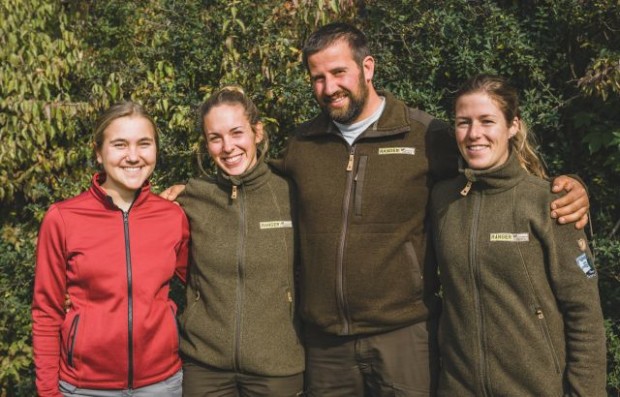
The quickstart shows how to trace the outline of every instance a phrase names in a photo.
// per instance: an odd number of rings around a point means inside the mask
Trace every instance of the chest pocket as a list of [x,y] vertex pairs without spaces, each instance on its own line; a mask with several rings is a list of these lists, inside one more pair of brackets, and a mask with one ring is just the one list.
[[356,171],[354,179],[354,212],[356,216],[362,216],[362,202],[363,194],[365,179],[366,169],[368,161],[368,156],[365,155],[360,157]]
[[354,172],[353,189],[352,193],[353,213],[356,219],[365,223],[400,223],[409,220],[421,211],[424,212],[428,198],[427,175],[428,169],[426,159],[413,147],[381,147],[375,146],[359,156]]

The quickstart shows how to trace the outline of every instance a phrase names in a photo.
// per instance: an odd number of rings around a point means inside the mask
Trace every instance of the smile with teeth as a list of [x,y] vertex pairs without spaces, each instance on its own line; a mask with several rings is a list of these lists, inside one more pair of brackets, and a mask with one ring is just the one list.
[[485,149],[489,147],[486,145],[470,145],[466,148],[470,151],[480,151]]
[[123,170],[127,172],[137,172],[141,170],[143,168],[140,166],[136,166],[132,167],[122,167]]
[[242,157],[242,154],[238,154],[236,155],[223,158],[222,157],[222,161],[227,164],[232,164],[236,163],[240,161]]
[[340,92],[327,97],[326,98],[326,102],[330,104],[337,104],[345,100],[348,96],[345,92]]

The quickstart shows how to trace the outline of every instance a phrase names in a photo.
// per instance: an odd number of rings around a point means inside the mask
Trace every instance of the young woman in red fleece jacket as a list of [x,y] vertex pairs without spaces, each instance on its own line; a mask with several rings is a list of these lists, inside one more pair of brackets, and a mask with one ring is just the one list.
[[[126,102],[111,107],[100,118],[94,133],[94,147],[97,161],[104,170],[93,175],[91,187],[85,192],[75,197],[52,205],[43,220],[38,239],[33,306],[33,341],[37,391],[41,397],[79,396],[181,396],[182,373],[178,350],[178,334],[175,316],[176,306],[169,298],[169,283],[175,273],[184,281],[187,261],[189,233],[187,218],[179,207],[151,193],[148,179],[155,167],[158,142],[157,130],[152,120],[138,103]],[[72,310],[64,312],[65,293],[69,295]]]

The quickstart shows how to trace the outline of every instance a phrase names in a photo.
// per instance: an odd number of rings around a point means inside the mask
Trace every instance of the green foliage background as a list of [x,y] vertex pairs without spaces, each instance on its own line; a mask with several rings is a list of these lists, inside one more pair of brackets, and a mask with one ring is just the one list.
[[163,136],[158,168],[152,181],[157,191],[197,173],[196,160],[202,151],[194,115],[195,107],[220,85],[235,83],[246,87],[261,110],[271,135],[271,155],[277,156],[294,126],[317,112],[300,59],[300,49],[307,35],[318,26],[336,19],[355,23],[369,35],[377,62],[376,86],[390,90],[406,101],[449,121],[453,91],[470,75],[483,71],[498,73],[508,77],[522,89],[524,116],[536,133],[551,174],[577,173],[587,182],[591,195],[592,242],[597,256],[602,302],[608,326],[609,395],[620,396],[620,242],[618,237],[620,222],[620,45],[620,2],[616,0],[540,0],[524,2],[504,0],[284,0],[186,0],[108,1],[49,0],[0,0],[0,301],[0,396],[34,396],[29,314],[36,235],[41,218],[50,204],[85,190],[94,169],[89,138],[96,115],[112,103],[126,98],[141,101],[154,116]]

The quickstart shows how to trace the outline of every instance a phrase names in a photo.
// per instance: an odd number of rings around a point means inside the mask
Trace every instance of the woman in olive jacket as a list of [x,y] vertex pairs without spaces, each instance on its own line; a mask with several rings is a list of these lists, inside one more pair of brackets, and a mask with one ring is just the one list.
[[517,92],[501,78],[482,74],[468,81],[456,95],[456,138],[459,149],[467,165],[457,179],[437,184],[432,195],[433,238],[438,258],[445,308],[440,321],[440,346],[442,361],[438,395],[446,396],[605,396],[606,357],[604,328],[598,292],[596,272],[584,233],[569,225],[559,225],[547,214],[554,196],[550,191],[550,184],[541,178],[545,173],[526,136],[526,127],[519,117]]
[[272,172],[261,156],[266,150],[265,144],[260,151],[256,145],[267,142],[256,108],[250,99],[237,87],[226,87],[212,95],[201,107],[200,117],[209,155],[217,167],[217,175],[191,179],[178,199],[189,218],[192,233],[187,291],[187,307],[181,318],[182,334],[180,347],[184,360],[184,396],[250,395],[255,396],[295,396],[303,391],[304,352],[299,337],[295,312],[294,265],[295,255],[294,220],[292,204],[292,186],[288,180]]

